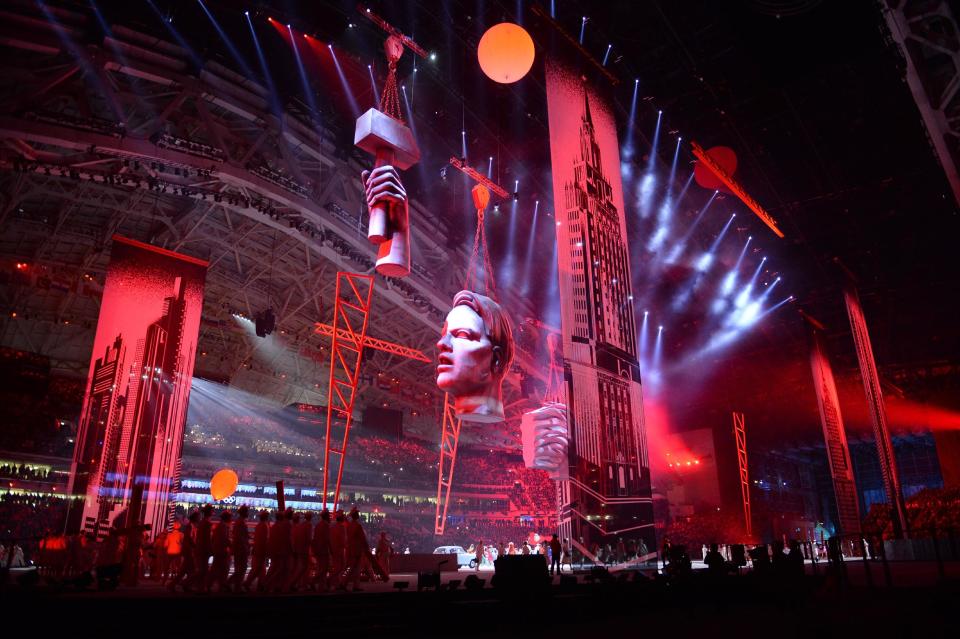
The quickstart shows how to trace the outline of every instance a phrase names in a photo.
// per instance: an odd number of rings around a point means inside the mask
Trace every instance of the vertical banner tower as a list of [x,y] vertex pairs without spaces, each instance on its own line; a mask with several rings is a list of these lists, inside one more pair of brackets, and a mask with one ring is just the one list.
[[569,480],[561,481],[560,533],[584,551],[593,545],[614,542],[617,537],[643,539],[648,547],[655,547],[650,480],[637,349],[637,334],[632,299],[630,267],[615,118],[605,91],[584,80],[576,68],[555,56],[545,60],[551,149],[562,331],[563,370],[569,432]]
[[891,507],[891,519],[895,536],[902,539],[907,524],[906,509],[898,474],[894,452],[889,432],[883,398],[866,322],[860,302],[859,296],[852,281],[849,278],[844,287],[844,297],[847,310],[875,438],[881,471],[888,502]]
[[[153,535],[166,528],[173,511],[169,496],[177,491],[185,423],[195,360],[207,262],[124,237],[114,236],[89,370],[68,488],[70,493],[84,496],[83,507],[73,507],[68,518],[68,531],[87,531],[102,537],[113,524],[125,527],[149,523]],[[143,498],[137,501],[131,499],[138,484]]]
[[835,382],[830,362],[827,356],[821,332],[812,318],[807,317],[811,331],[811,344],[810,363],[820,414],[829,465],[835,493],[839,532],[842,535],[860,534],[860,518],[855,481]]

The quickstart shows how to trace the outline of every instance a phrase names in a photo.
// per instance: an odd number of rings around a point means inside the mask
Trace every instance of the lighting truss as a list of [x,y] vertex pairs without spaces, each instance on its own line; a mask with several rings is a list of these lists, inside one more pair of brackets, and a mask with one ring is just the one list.
[[442,433],[440,451],[439,474],[434,535],[440,535],[444,533],[448,505],[452,487],[458,443],[462,422],[456,418],[453,404],[450,399],[449,394],[445,394],[444,400]]
[[715,174],[731,192],[735,195],[753,212],[780,238],[784,238],[784,233],[779,229],[775,220],[753,197],[749,195],[741,185],[707,154],[697,142],[691,142],[691,146],[694,156]]
[[358,4],[357,9],[360,14],[366,17],[388,34],[398,37],[404,45],[421,58],[427,58],[427,52],[419,45],[409,37],[404,34],[381,17],[362,4]]
[[745,418],[743,413],[733,412],[733,423],[736,442],[742,497],[744,512],[746,534],[748,538],[752,538],[752,521],[750,499],[750,492],[748,470],[748,464],[745,433]]
[[457,158],[451,156],[449,163],[453,166],[467,175],[476,182],[486,187],[491,191],[503,199],[507,199],[509,195],[505,189],[485,176],[475,170],[464,162]]
[[[345,272],[337,272],[329,383],[327,399],[327,417],[323,475],[323,499],[326,504],[330,474],[330,462],[331,454],[338,456],[336,482],[332,503],[335,511],[338,507],[340,490],[363,352],[374,286],[374,276]],[[342,419],[342,437],[338,446],[332,445],[335,418]]]
[[578,39],[569,34],[545,9],[534,2],[531,6],[531,12],[543,20],[555,30],[593,66],[615,87],[620,82],[619,78],[615,75],[599,61],[580,43]]
[[[425,355],[422,351],[395,343],[367,336],[365,336],[363,342],[363,346],[369,348],[386,352],[390,354],[410,359],[427,363],[432,363],[432,359]],[[328,337],[333,337],[336,330],[338,339],[350,339],[349,333],[343,329],[336,329],[331,325],[320,323],[315,323],[314,333]]]

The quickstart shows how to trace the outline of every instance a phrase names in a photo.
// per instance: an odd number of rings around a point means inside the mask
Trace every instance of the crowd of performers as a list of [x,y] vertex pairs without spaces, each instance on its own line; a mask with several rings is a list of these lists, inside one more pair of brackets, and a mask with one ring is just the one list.
[[96,582],[100,589],[111,590],[123,580],[136,582],[142,576],[158,581],[172,591],[179,589],[185,592],[275,592],[357,590],[360,577],[387,580],[393,551],[385,533],[381,533],[374,557],[355,507],[349,513],[322,511],[316,521],[313,512],[277,511],[271,524],[269,511],[260,511],[252,533],[248,524],[249,512],[247,506],[221,512],[216,521],[212,505],[190,513],[183,523],[174,523],[170,530],[160,532],[152,542],[144,543],[143,530],[112,527],[99,545],[90,534],[47,539],[57,544],[40,544],[40,562],[48,576],[71,581],[83,588]]

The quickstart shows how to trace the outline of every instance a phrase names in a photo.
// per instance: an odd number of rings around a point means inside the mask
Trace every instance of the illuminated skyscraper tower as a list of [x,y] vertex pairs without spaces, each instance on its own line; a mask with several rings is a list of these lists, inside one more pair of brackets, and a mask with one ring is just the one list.
[[186,410],[186,402],[180,401],[180,396],[189,392],[190,375],[184,376],[181,352],[186,306],[184,298],[184,284],[181,278],[177,278],[174,285],[174,295],[165,299],[163,315],[147,328],[138,391],[134,404],[127,409],[133,411],[133,432],[129,433],[134,442],[129,487],[132,492],[134,482],[142,482],[146,488],[143,501],[143,521],[156,527],[165,525],[167,517],[167,498],[173,486],[183,439],[184,415],[178,413]]
[[[86,494],[89,489],[96,495],[106,482],[106,476],[111,465],[109,453],[112,441],[118,438],[123,414],[123,402],[119,392],[119,376],[122,372],[126,349],[121,336],[117,335],[115,341],[107,347],[103,357],[95,361],[86,400],[78,427],[78,435],[71,472],[70,494]],[[71,512],[72,528],[78,528],[83,511],[78,509]]]
[[[112,237],[111,258],[106,277],[85,395],[69,489],[72,494],[84,496],[83,504],[72,507],[68,523],[68,532],[89,531],[103,537],[110,527],[140,523],[150,525],[154,535],[167,527],[173,512],[169,497],[175,491],[179,474],[183,434],[198,335],[207,262],[117,235]],[[130,512],[132,497],[139,494],[138,485],[143,488],[135,512]]]
[[[95,366],[89,404],[80,427],[81,436],[77,451],[74,491],[90,496],[83,511],[82,528],[102,536],[115,517],[128,507],[135,482],[143,483],[145,488],[139,519],[157,529],[162,529],[167,523],[168,497],[175,485],[182,446],[185,402],[181,395],[189,392],[190,375],[185,373],[181,353],[186,304],[184,282],[178,277],[174,285],[174,294],[165,299],[161,317],[147,327],[145,339],[138,340],[134,361],[128,369],[123,369],[122,361],[125,350],[119,337],[113,347]],[[119,395],[119,376],[126,373],[129,377],[125,395]],[[94,483],[81,480],[85,477],[91,477]]]
[[[644,537],[649,548],[653,548],[652,505],[645,438],[625,220],[604,166],[588,94],[584,92],[577,145],[566,144],[563,148],[576,151],[567,161],[572,163],[572,179],[564,180],[559,200],[557,231],[566,398],[570,413],[570,481],[561,483],[561,534],[589,547],[593,542],[609,544],[612,536]],[[616,148],[609,167],[618,167]]]

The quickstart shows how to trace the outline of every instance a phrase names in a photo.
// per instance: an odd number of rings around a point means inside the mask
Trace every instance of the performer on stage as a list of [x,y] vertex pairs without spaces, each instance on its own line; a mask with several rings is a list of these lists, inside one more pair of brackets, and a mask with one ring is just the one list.
[[249,574],[243,583],[244,589],[249,592],[252,584],[256,580],[258,590],[263,590],[265,586],[265,581],[268,549],[269,527],[269,514],[267,510],[262,510],[259,515],[259,521],[255,529],[252,551],[252,566]]
[[317,573],[314,582],[315,586],[322,591],[327,591],[329,586],[328,577],[328,573],[331,563],[331,547],[330,514],[328,509],[324,508],[320,516],[320,520],[315,528],[312,543],[312,549],[317,565]]
[[230,582],[235,591],[239,591],[247,571],[250,546],[249,541],[249,532],[247,526],[247,521],[249,510],[247,506],[243,505],[237,510],[237,518],[233,525],[231,536],[231,548],[233,556],[234,572]]

